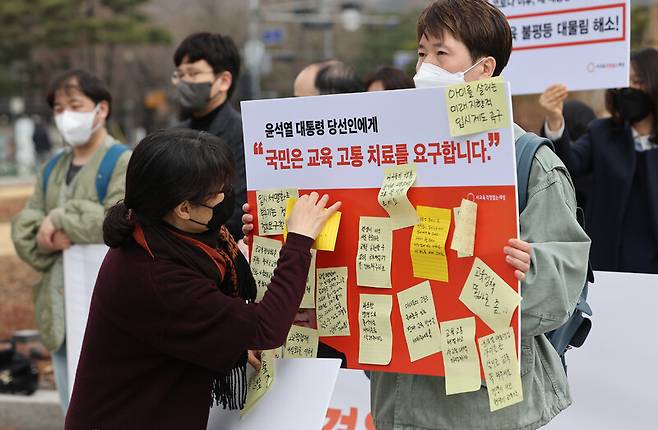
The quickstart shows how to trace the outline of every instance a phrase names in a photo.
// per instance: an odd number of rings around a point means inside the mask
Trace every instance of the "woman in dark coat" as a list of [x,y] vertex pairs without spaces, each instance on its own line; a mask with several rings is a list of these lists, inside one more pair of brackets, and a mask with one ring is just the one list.
[[229,148],[218,138],[205,132],[177,129],[158,132],[146,137],[135,149],[127,169],[125,201],[116,205],[109,211],[103,227],[105,241],[111,248],[101,267],[95,288],[72,397],[66,420],[66,429],[206,429],[211,402],[233,410],[243,406],[246,393],[245,373],[249,350],[263,350],[279,347],[285,340],[303,295],[311,257],[310,247],[327,219],[341,204],[336,203],[325,211],[328,195],[318,199],[317,193],[301,196],[287,222],[289,233],[268,290],[261,302],[254,304],[255,283],[247,262],[224,224],[233,211],[232,164]]
[[567,167],[573,177],[577,178],[592,172],[593,184],[586,213],[586,229],[592,240],[591,259],[593,267],[598,270],[652,273],[658,273],[658,51],[650,48],[634,53],[631,57],[629,88],[608,90],[606,94],[606,105],[612,117],[592,121],[586,133],[573,144],[564,126],[562,107],[568,91],[561,85],[555,85],[546,90],[539,101],[547,112],[546,135],[554,141],[557,153]]

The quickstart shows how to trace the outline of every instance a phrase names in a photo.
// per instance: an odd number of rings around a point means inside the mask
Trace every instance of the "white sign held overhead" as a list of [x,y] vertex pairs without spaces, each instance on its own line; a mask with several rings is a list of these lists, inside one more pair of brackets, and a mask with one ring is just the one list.
[[630,46],[630,0],[564,0],[560,1],[538,0],[523,1],[513,0],[490,0],[490,3],[502,10],[506,15],[512,31],[513,49],[509,63],[503,72],[504,78],[510,82],[513,94],[541,93],[550,85],[558,83],[565,84],[570,91],[622,87],[628,87]]

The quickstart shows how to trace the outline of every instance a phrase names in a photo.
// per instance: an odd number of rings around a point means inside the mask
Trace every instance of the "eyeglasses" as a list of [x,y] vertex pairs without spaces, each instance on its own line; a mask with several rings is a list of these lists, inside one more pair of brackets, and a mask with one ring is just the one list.
[[197,78],[204,75],[214,75],[214,71],[200,71],[192,69],[193,70],[186,71],[174,70],[171,76],[171,82],[176,85],[187,76],[187,80],[192,82],[196,82]]

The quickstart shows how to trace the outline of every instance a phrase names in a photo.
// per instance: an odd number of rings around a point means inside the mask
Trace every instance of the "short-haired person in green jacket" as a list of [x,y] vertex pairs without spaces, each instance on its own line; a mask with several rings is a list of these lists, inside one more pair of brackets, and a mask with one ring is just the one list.
[[56,126],[68,145],[62,152],[56,155],[43,167],[36,180],[34,193],[24,208],[12,221],[12,239],[19,257],[43,275],[33,289],[36,319],[43,343],[52,353],[53,366],[62,408],[66,410],[69,395],[67,370],[63,264],[62,251],[74,244],[103,244],[102,225],[106,210],[124,197],[125,175],[131,152],[108,133],[106,124],[111,112],[111,96],[105,85],[96,77],[82,70],[71,70],[57,77],[48,92],[47,101],[53,110]]
[[[498,430],[535,429],[544,425],[571,403],[566,375],[559,357],[544,334],[562,325],[574,310],[586,277],[590,240],[577,222],[575,191],[567,170],[557,156],[546,146],[542,146],[535,155],[529,177],[527,206],[520,215],[520,238],[532,246],[530,264],[521,280],[521,375],[524,401],[491,413],[487,391],[484,383],[478,391],[447,396],[443,377],[373,372],[371,378],[372,414],[377,430],[494,429]],[[416,87],[442,86],[498,76],[508,62],[512,46],[511,29],[503,13],[485,0],[438,0],[431,3],[420,15],[417,25],[418,55]],[[515,125],[515,140],[525,133]],[[506,248],[508,263],[513,254]]]

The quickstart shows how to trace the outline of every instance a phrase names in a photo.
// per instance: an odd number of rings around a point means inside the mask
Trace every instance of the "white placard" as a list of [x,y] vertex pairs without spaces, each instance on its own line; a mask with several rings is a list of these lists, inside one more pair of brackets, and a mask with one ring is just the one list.
[[[415,163],[417,171],[415,187],[452,186],[515,185],[513,134],[512,126],[478,134],[453,138],[450,135],[444,95],[445,88],[430,88],[295,98],[248,101],[242,103],[243,128],[248,191],[271,188],[275,183],[278,188],[337,189],[380,188],[384,169],[397,164]],[[454,151],[454,163],[447,162],[440,146],[444,143],[449,147],[452,142],[459,143],[461,157]],[[468,146],[481,141],[485,149],[481,157],[474,156]],[[314,123],[313,135],[309,133],[308,123]],[[510,101],[508,111],[512,112]],[[323,135],[318,134],[321,127]]]
[[370,412],[371,408],[370,397],[370,382],[363,370],[344,369],[340,369],[326,418],[323,430],[340,430],[344,429],[363,430],[374,430],[374,426]]
[[630,0],[533,0],[529,1],[509,0],[488,0],[506,14],[513,33],[513,50],[509,63],[503,72],[504,78],[510,81],[513,94],[541,93],[552,84],[560,83],[566,85],[570,91],[622,87],[628,86],[630,45]]
[[553,420],[546,428],[550,430],[616,430],[620,429],[649,430],[656,429],[655,411],[658,400],[656,389],[658,385],[658,374],[655,367],[658,362],[658,341],[655,328],[655,308],[658,301],[658,275],[604,272],[595,272],[595,283],[590,285],[588,300],[593,312],[591,332],[582,348],[569,351],[566,356],[570,386],[573,404]]
[[253,409],[240,420],[239,411],[226,411],[217,407],[211,408],[207,430],[257,430],[322,429],[340,366],[341,360],[335,359],[275,359],[276,371],[276,378],[270,389]]
[[66,341],[69,397],[72,393],[77,368],[89,312],[91,300],[98,273],[103,260],[109,248],[104,245],[75,245],[63,252],[66,323]]
[[[654,307],[658,300],[658,275],[603,272],[595,272],[596,283],[590,285],[588,302],[593,310],[593,328],[583,347],[567,352],[568,376],[573,403],[545,427],[550,430],[616,430],[624,428],[636,430],[655,430],[655,411],[656,399],[655,389],[658,385],[658,375],[655,371],[655,365],[658,361],[658,346],[652,317],[655,313]],[[351,408],[358,408],[357,429],[363,430],[364,417],[369,415],[369,382],[361,371],[341,369],[334,394],[329,408],[341,410],[343,415],[349,415]],[[628,311],[621,317],[622,309]]]

